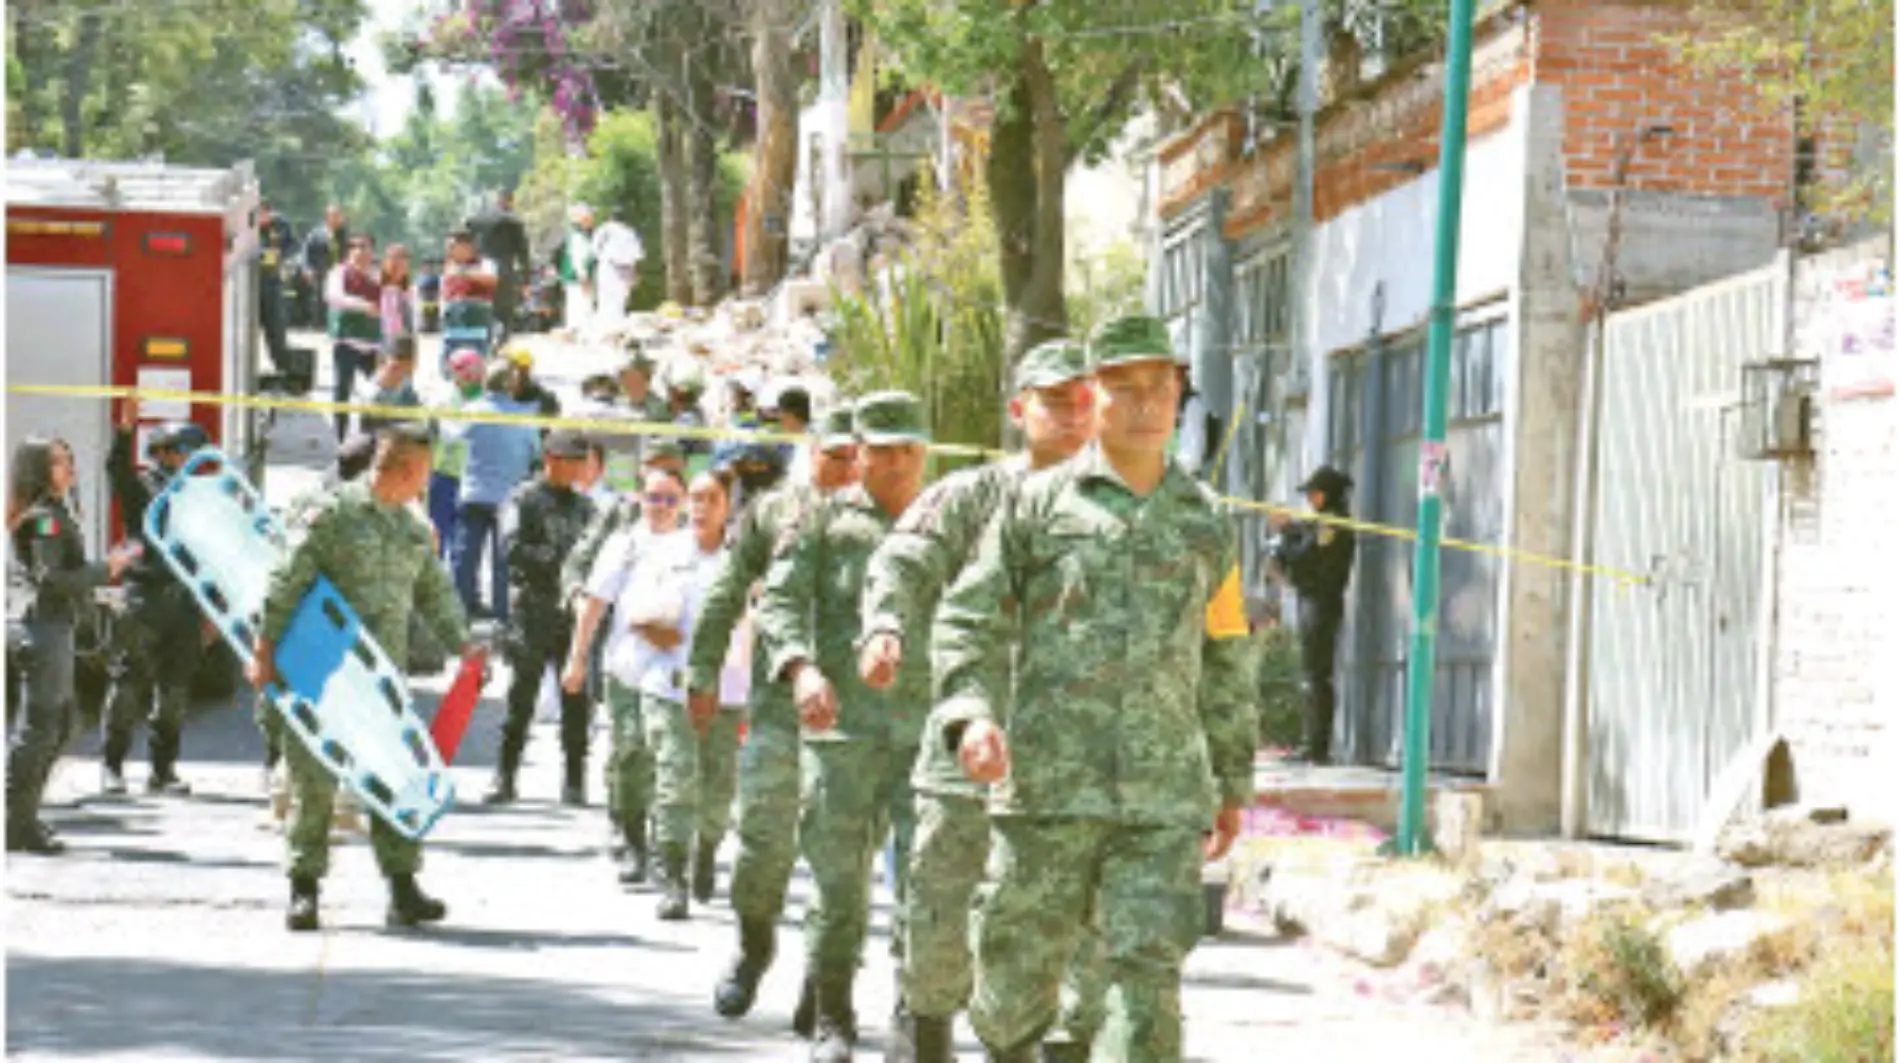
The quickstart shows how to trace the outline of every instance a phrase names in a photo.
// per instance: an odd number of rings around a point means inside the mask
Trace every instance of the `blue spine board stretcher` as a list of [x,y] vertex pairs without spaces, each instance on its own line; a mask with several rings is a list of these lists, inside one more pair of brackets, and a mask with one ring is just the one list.
[[[378,817],[404,837],[420,840],[455,800],[452,781],[423,721],[416,715],[405,678],[328,579],[320,575],[301,601],[274,653],[279,680],[261,692],[301,743]],[[272,570],[291,548],[285,531],[253,488],[216,448],[203,448],[192,455],[147,509],[144,530],[149,547],[158,551],[241,661],[250,665]]]

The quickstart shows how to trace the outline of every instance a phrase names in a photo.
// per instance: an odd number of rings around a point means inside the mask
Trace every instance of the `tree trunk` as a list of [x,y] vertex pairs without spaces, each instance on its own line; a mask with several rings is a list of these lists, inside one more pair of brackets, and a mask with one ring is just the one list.
[[102,16],[96,12],[87,12],[81,16],[77,40],[66,65],[64,89],[61,101],[61,114],[63,130],[63,155],[69,159],[78,159],[84,157],[83,103],[89,84],[93,65],[103,28]]
[[1016,78],[1006,87],[992,131],[987,171],[993,214],[997,231],[1006,314],[1005,353],[1008,365],[1014,365],[1031,346],[1066,333],[1068,325],[1063,290],[1064,253],[1063,214],[1068,146],[1065,128],[1056,107],[1053,85],[1038,42],[1031,41],[1019,61]]
[[[688,71],[687,102],[692,111],[684,116],[682,135],[686,167],[688,264],[695,306],[711,307],[724,295],[723,235],[716,202],[718,145],[712,58],[702,53],[693,57]],[[702,17],[700,22],[708,36],[715,30],[709,19]]]
[[688,255],[687,224],[687,179],[678,108],[669,95],[661,93],[656,100],[656,135],[661,194],[662,252],[665,272],[666,300],[685,306],[692,304],[692,286]]
[[752,59],[758,115],[758,132],[747,202],[743,291],[747,297],[761,297],[782,279],[788,266],[788,234],[798,155],[798,75],[793,63],[791,32],[795,12],[791,0],[754,0]]

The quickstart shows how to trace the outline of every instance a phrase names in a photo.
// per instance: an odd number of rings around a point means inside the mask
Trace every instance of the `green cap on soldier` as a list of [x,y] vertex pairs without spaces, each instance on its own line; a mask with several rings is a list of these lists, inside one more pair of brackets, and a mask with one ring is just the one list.
[[1131,315],[1111,321],[1099,328],[1090,344],[1090,360],[1094,369],[1126,364],[1157,361],[1177,362],[1165,324],[1156,318],[1144,315]]
[[860,399],[855,408],[854,429],[861,442],[871,446],[929,443],[929,435],[924,424],[924,413],[921,403],[913,394],[899,390],[874,392]]
[[646,350],[644,345],[639,339],[630,339],[624,347],[621,371],[638,370],[651,374],[656,367],[656,362]]
[[1014,376],[1015,391],[1049,387],[1082,378],[1091,372],[1087,348],[1079,342],[1064,338],[1044,342],[1026,352],[1017,365]]
[[823,419],[819,434],[820,448],[826,450],[851,446],[856,443],[854,409],[850,402],[840,402],[829,410]]
[[680,441],[672,437],[656,437],[647,438],[644,447],[643,464],[651,464],[658,460],[673,460],[683,464],[685,460],[685,450]]

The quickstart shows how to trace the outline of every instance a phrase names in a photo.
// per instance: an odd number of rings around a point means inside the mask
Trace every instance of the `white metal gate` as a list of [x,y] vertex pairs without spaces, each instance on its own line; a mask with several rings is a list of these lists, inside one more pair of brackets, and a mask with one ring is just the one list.
[[1742,364],[1782,355],[1787,286],[1785,259],[1776,264],[1609,318],[1606,328],[1594,530],[1597,564],[1651,576],[1646,587],[1593,579],[1586,730],[1587,829],[1592,835],[1661,842],[1682,842],[1690,834],[1716,776],[1764,723],[1757,667],[1763,644],[1759,614],[1764,584],[1765,503],[1773,486],[1773,465],[1740,460],[1734,436]]

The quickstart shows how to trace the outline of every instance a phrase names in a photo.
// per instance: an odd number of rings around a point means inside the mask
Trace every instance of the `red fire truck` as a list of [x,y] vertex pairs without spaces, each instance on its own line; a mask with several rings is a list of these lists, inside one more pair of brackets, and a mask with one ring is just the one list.
[[[8,161],[6,187],[6,377],[9,385],[129,386],[235,394],[254,394],[257,375],[257,185],[248,161],[228,170],[185,168],[160,164],[19,159]],[[113,522],[103,467],[118,403],[94,396],[21,394],[10,390],[7,397],[7,449],[30,434],[58,435],[74,447],[87,544],[92,553],[126,533]],[[187,418],[200,424],[227,453],[257,453],[257,414],[244,407],[147,401],[142,408],[138,456],[143,462],[145,430],[158,422]]]

